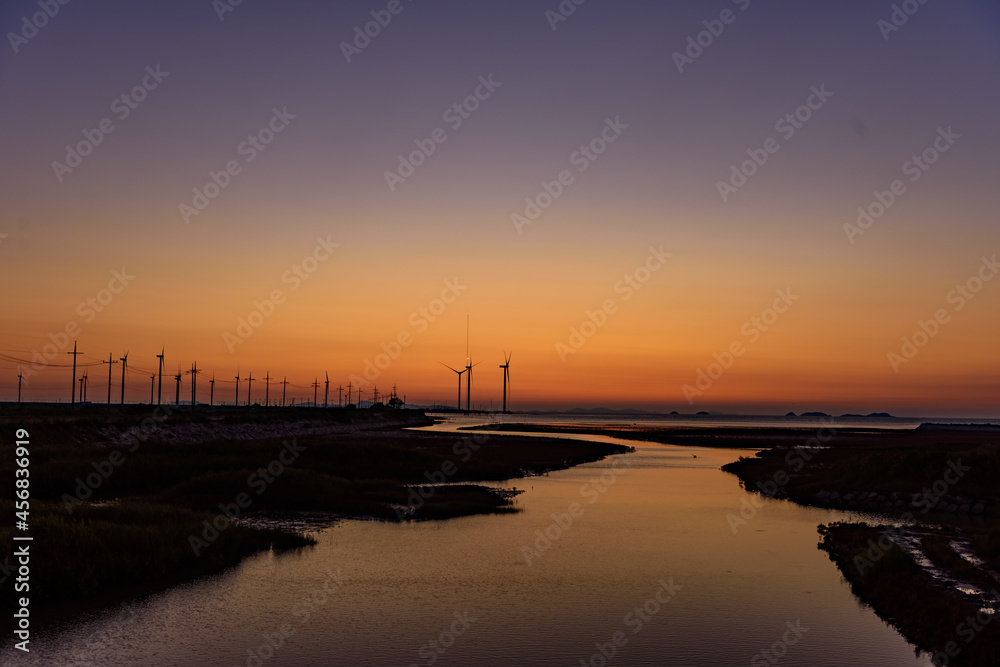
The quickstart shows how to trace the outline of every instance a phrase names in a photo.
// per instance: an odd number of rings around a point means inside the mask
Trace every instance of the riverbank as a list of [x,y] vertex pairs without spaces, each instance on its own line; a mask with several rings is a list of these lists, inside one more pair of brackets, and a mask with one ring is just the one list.
[[[30,445],[30,534],[33,538],[31,597],[33,609],[59,607],[86,608],[157,590],[231,567],[255,551],[303,548],[313,543],[307,529],[346,517],[398,521],[439,519],[476,514],[515,512],[515,490],[488,484],[565,468],[628,450],[598,443],[493,436],[489,434],[445,435],[402,430],[407,427],[434,423],[420,412],[399,410],[247,409],[189,410],[136,406],[121,410],[93,408],[72,412],[50,408],[0,412],[0,428],[28,430]],[[0,477],[14,479],[14,450],[7,447],[0,465]],[[2,490],[0,512],[14,517],[14,486]],[[0,539],[9,546],[15,529],[9,523],[0,530]],[[309,515],[311,524],[296,523],[295,517]],[[14,558],[10,546],[0,558]]]
[[912,429],[830,428],[718,428],[580,427],[572,425],[506,424],[503,428],[512,431],[589,434],[675,445],[756,449],[755,453],[723,466],[747,491],[796,504],[863,513],[865,521],[819,525],[820,544],[857,596],[917,648],[932,654],[939,665],[994,666],[1000,651],[1000,623],[993,623],[1000,611],[1000,489],[996,484],[1000,470],[1000,432],[994,427],[923,427]]

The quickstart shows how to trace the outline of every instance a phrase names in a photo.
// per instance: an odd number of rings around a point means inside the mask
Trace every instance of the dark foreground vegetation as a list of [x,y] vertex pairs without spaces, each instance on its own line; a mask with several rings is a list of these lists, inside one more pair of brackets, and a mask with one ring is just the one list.
[[[223,570],[258,550],[299,548],[315,543],[309,535],[290,528],[290,523],[265,519],[305,513],[331,522],[342,516],[396,521],[440,519],[467,515],[518,511],[512,500],[517,491],[473,484],[506,480],[597,460],[627,448],[575,441],[500,437],[485,433],[458,436],[400,430],[404,426],[433,423],[420,412],[388,410],[161,410],[152,419],[150,407],[109,411],[97,407],[76,412],[54,408],[0,413],[0,426],[10,440],[18,427],[28,431],[30,458],[30,530],[33,556],[30,593],[33,609],[99,606]],[[0,512],[9,519],[0,523],[0,565],[13,561],[14,485],[0,485]],[[14,480],[14,447],[3,447],[0,478]],[[1,584],[7,603],[15,599],[12,576]]]
[[805,504],[867,513],[867,522],[820,525],[821,544],[857,596],[921,650],[931,653],[937,665],[997,665],[1000,651],[1000,618],[987,610],[1000,610],[1000,518],[996,515],[1000,502],[1000,431],[922,428],[914,430],[831,430],[803,434],[799,443],[778,442],[772,447],[724,466],[749,490]]

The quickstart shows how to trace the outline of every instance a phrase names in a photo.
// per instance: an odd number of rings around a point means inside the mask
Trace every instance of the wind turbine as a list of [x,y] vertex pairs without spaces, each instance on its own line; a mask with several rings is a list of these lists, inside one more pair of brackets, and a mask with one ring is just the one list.
[[213,376],[210,382],[210,407],[214,406],[214,391],[215,377],[213,371]]
[[508,355],[505,351],[504,355],[505,363],[499,367],[504,370],[503,387],[503,413],[507,414],[507,398],[509,383],[509,365],[512,352]]
[[239,401],[239,385],[240,379],[239,366],[238,368],[238,372],[235,378],[236,382],[236,400],[234,405],[238,407]]
[[463,370],[457,370],[447,365],[442,362],[438,362],[444,366],[458,375],[458,402],[457,409],[461,412],[461,393],[462,375],[467,371]]
[[128,350],[123,357],[118,360],[122,362],[122,380],[121,389],[120,404],[124,405],[125,376],[126,374],[127,364]]
[[326,373],[325,388],[324,405],[324,409],[328,408],[329,386],[330,382],[328,372],[324,372]]
[[157,404],[160,405],[162,396],[162,376],[164,360],[164,354],[165,348],[161,347],[161,353],[157,355],[159,367],[158,374],[159,380],[158,384],[157,397]]
[[248,385],[248,397],[247,402],[248,408],[251,404],[251,399],[252,383],[254,379],[252,376],[252,372],[249,372],[247,377]]
[[18,385],[18,404],[22,403],[21,402],[21,388],[23,375],[22,368],[19,364]]
[[152,405],[154,396],[155,385],[156,375],[154,374],[152,375],[151,376],[151,392],[150,405]]

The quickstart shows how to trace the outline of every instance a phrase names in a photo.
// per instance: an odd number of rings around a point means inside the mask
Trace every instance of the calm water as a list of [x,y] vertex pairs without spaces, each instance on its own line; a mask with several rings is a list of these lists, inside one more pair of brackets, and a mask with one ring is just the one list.
[[[734,533],[725,517],[749,497],[732,477],[717,468],[747,452],[643,444],[637,452],[545,476],[511,482],[527,491],[516,499],[522,513],[403,525],[348,520],[319,533],[317,547],[286,555],[262,554],[227,572],[38,635],[28,656],[6,649],[0,656],[3,665],[285,665],[558,665],[603,664],[598,644],[616,653],[607,665],[748,666],[762,650],[774,647],[773,664],[823,666],[854,664],[897,667],[930,664],[870,611],[859,606],[833,564],[817,548],[816,524],[847,516],[771,500]],[[569,526],[561,529],[551,515],[566,515],[574,502],[582,506]],[[549,531],[549,546],[538,540],[538,531]]]

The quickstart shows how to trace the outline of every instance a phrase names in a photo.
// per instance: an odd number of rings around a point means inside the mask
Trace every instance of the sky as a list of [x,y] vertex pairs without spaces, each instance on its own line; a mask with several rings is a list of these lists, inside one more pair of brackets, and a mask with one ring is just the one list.
[[[314,379],[384,391],[395,384],[411,404],[455,403],[456,376],[440,363],[463,368],[472,356],[474,407],[500,406],[505,351],[509,354],[513,410],[608,406],[686,412],[784,413],[789,410],[982,417],[1000,416],[999,307],[996,158],[1000,137],[1000,9],[987,1],[801,3],[788,0],[582,2],[266,2],[11,2],[0,7],[1,158],[0,266],[5,286],[0,338],[0,400],[16,400],[20,365],[24,400],[69,400],[74,339],[89,377],[88,399],[106,400],[108,360],[130,354],[125,400],[147,401],[159,350],[165,350],[164,395],[173,396],[173,375],[198,363],[200,393],[214,373],[220,400],[233,400],[236,375],[288,379],[288,394],[311,400]],[[114,365],[114,395],[120,393],[120,366]]]

